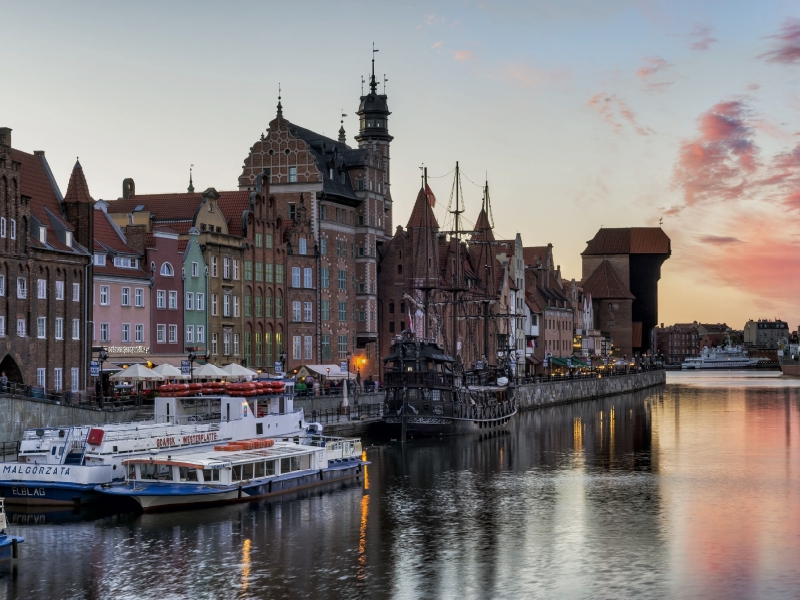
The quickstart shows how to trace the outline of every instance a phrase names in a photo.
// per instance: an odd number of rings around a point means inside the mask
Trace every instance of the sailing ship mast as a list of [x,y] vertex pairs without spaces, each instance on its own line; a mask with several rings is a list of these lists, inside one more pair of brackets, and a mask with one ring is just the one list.
[[458,293],[460,289],[460,216],[464,211],[461,206],[460,197],[460,170],[458,161],[456,160],[454,185],[455,189],[455,209],[450,211],[454,218],[454,226],[450,239],[455,241],[455,260],[453,272],[453,299],[452,322],[453,331],[452,350],[452,355],[455,359],[458,355]]

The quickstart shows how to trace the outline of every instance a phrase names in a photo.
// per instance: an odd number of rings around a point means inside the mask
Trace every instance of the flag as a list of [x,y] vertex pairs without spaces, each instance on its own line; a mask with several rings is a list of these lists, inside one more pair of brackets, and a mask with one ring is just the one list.
[[431,207],[435,207],[436,198],[426,181],[425,186],[425,191],[428,202]]
[[409,329],[411,333],[415,333],[415,328],[410,309],[409,307],[408,311]]

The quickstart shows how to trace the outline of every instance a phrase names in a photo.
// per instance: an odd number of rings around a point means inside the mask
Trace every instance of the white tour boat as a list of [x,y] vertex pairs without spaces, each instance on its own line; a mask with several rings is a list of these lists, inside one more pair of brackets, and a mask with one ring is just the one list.
[[749,368],[755,367],[758,363],[758,359],[750,358],[745,350],[740,346],[729,345],[723,347],[719,347],[710,349],[706,346],[704,346],[700,356],[685,359],[681,366],[683,370],[694,369],[714,369],[723,370]]
[[124,460],[128,481],[97,486],[96,491],[109,497],[133,499],[144,512],[205,507],[215,505],[250,501],[359,476],[367,462],[362,456],[361,440],[316,436],[309,438],[302,444],[286,441],[260,440],[247,440],[202,451],[181,452],[155,451],[148,456],[141,456]]
[[108,424],[65,427],[45,427],[27,430],[21,443],[17,462],[0,462],[0,496],[5,496],[7,504],[71,505],[91,502],[100,498],[93,489],[98,485],[124,479],[123,461],[136,456],[147,455],[154,450],[174,450],[211,447],[223,443],[252,438],[294,437],[311,432],[321,434],[321,425],[306,423],[302,409],[293,409],[293,382],[286,382],[280,393],[265,396],[237,397],[227,395],[187,397],[155,397],[154,418],[150,420]]

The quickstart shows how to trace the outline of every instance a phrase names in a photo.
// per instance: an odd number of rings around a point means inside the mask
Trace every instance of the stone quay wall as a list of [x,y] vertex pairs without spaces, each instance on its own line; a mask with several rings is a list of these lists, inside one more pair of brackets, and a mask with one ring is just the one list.
[[567,380],[545,382],[521,385],[519,389],[519,404],[520,410],[534,409],[540,407],[573,402],[626,393],[663,384],[666,380],[666,371],[658,370],[610,377]]

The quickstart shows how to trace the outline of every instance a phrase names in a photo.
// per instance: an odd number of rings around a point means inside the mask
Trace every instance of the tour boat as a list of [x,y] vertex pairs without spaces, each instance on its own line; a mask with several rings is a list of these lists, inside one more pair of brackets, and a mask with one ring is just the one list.
[[700,356],[685,359],[681,366],[683,370],[694,369],[714,369],[721,370],[732,369],[753,368],[759,363],[758,359],[750,358],[745,350],[740,346],[730,344],[724,347],[711,348],[704,347]]
[[146,421],[64,427],[45,427],[27,430],[21,442],[17,462],[0,462],[0,495],[6,496],[8,504],[71,505],[88,503],[99,498],[95,491],[97,485],[125,479],[121,461],[137,456],[146,455],[153,450],[174,450],[212,447],[221,443],[253,438],[295,437],[310,432],[321,434],[321,425],[306,423],[302,409],[293,409],[293,382],[285,382],[280,392],[272,395],[250,396],[251,390],[232,390],[239,395],[161,396],[155,398],[154,418]]
[[18,545],[26,540],[24,537],[16,536],[9,534],[7,530],[8,526],[4,505],[4,499],[0,497],[0,561],[18,558]]
[[800,345],[796,342],[786,342],[778,346],[778,361],[783,375],[800,376]]
[[197,508],[215,505],[250,501],[359,476],[367,462],[362,456],[361,440],[316,436],[303,443],[256,439],[222,445],[205,451],[173,452],[158,450],[149,455],[126,459],[124,463],[128,481],[97,486],[96,491],[109,497],[133,499],[144,512]]

